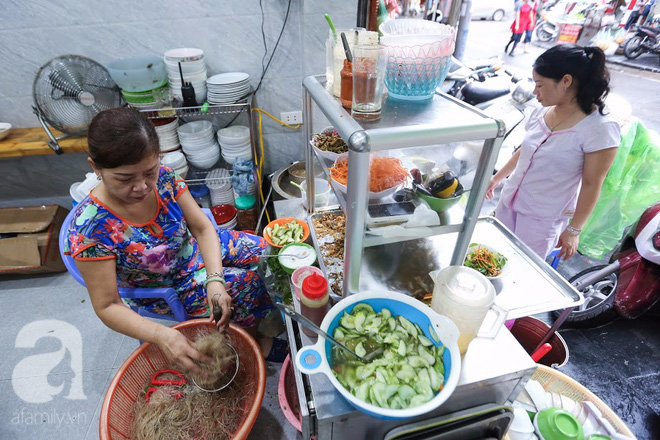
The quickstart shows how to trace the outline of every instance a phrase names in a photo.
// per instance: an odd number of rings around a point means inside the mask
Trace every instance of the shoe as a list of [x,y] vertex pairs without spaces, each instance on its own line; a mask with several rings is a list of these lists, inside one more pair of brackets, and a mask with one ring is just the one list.
[[268,355],[265,360],[269,362],[283,363],[289,353],[289,346],[288,341],[274,337],[272,346],[270,351]]

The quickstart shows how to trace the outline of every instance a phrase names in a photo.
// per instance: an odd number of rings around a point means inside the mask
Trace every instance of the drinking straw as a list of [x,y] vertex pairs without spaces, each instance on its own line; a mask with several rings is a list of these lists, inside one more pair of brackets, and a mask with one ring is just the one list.
[[337,38],[336,29],[329,14],[325,13],[324,16],[333,34],[333,38],[336,42]]

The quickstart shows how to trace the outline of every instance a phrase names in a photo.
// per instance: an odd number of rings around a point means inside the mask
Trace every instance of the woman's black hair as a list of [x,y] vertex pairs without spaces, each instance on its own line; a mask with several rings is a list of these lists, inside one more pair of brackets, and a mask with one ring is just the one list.
[[577,83],[577,93],[576,98],[581,109],[588,114],[592,112],[594,104],[599,111],[603,115],[604,101],[610,90],[609,84],[610,76],[605,64],[606,56],[600,48],[589,46],[585,47],[569,44],[560,44],[549,49],[537,58],[533,66],[534,71],[541,76],[558,81],[567,74],[571,75]]
[[119,166],[136,164],[146,158],[160,153],[159,139],[154,126],[147,117],[135,109],[127,107],[119,107],[102,111],[93,118],[88,129],[88,146],[90,157],[99,168],[115,168]]

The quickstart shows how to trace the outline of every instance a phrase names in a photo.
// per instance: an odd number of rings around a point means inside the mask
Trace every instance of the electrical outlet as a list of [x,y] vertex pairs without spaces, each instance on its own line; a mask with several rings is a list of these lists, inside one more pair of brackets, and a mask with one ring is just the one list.
[[303,122],[302,111],[294,111],[290,112],[280,112],[280,120],[285,123],[291,125],[302,124]]

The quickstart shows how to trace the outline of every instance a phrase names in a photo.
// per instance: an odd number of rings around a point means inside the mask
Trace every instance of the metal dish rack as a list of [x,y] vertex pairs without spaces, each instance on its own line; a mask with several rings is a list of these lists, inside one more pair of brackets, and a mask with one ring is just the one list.
[[[222,125],[217,122],[222,116],[235,115],[239,115],[244,112],[246,113],[250,136],[250,142],[252,154],[252,159],[256,167],[259,157],[257,152],[253,127],[252,109],[254,106],[254,93],[247,98],[234,104],[216,105],[208,105],[189,107],[175,107],[159,109],[138,109],[142,112],[150,119],[164,119],[176,117],[186,122],[203,119],[207,119],[212,118],[215,126]],[[232,171],[231,166],[225,167],[226,163],[222,157],[215,167],[219,166],[229,170],[230,174],[228,177],[216,178],[208,180],[206,176],[210,170],[202,170],[190,165],[190,170],[185,180],[189,186],[204,185],[210,183],[231,183],[231,175]],[[254,180],[257,193],[261,184],[254,169]],[[260,198],[256,194],[256,207],[259,212],[262,212],[262,206]]]
[[[213,118],[217,122],[219,116],[232,115],[237,115],[246,111],[247,119],[247,123],[250,130],[250,141],[252,153],[252,160],[256,165],[258,156],[255,146],[255,139],[252,128],[253,127],[252,110],[254,103],[254,95],[241,102],[233,104],[219,105],[211,105],[187,107],[175,107],[159,109],[138,109],[150,119],[164,119],[176,117],[186,122],[190,122],[196,120]],[[202,170],[191,166],[189,177],[185,179],[187,184],[192,186],[206,184],[207,182],[214,183],[225,183],[230,182],[231,177],[213,179],[210,181],[206,181],[206,173],[211,170]],[[219,164],[226,164],[222,158]],[[230,172],[232,168],[227,168]]]

